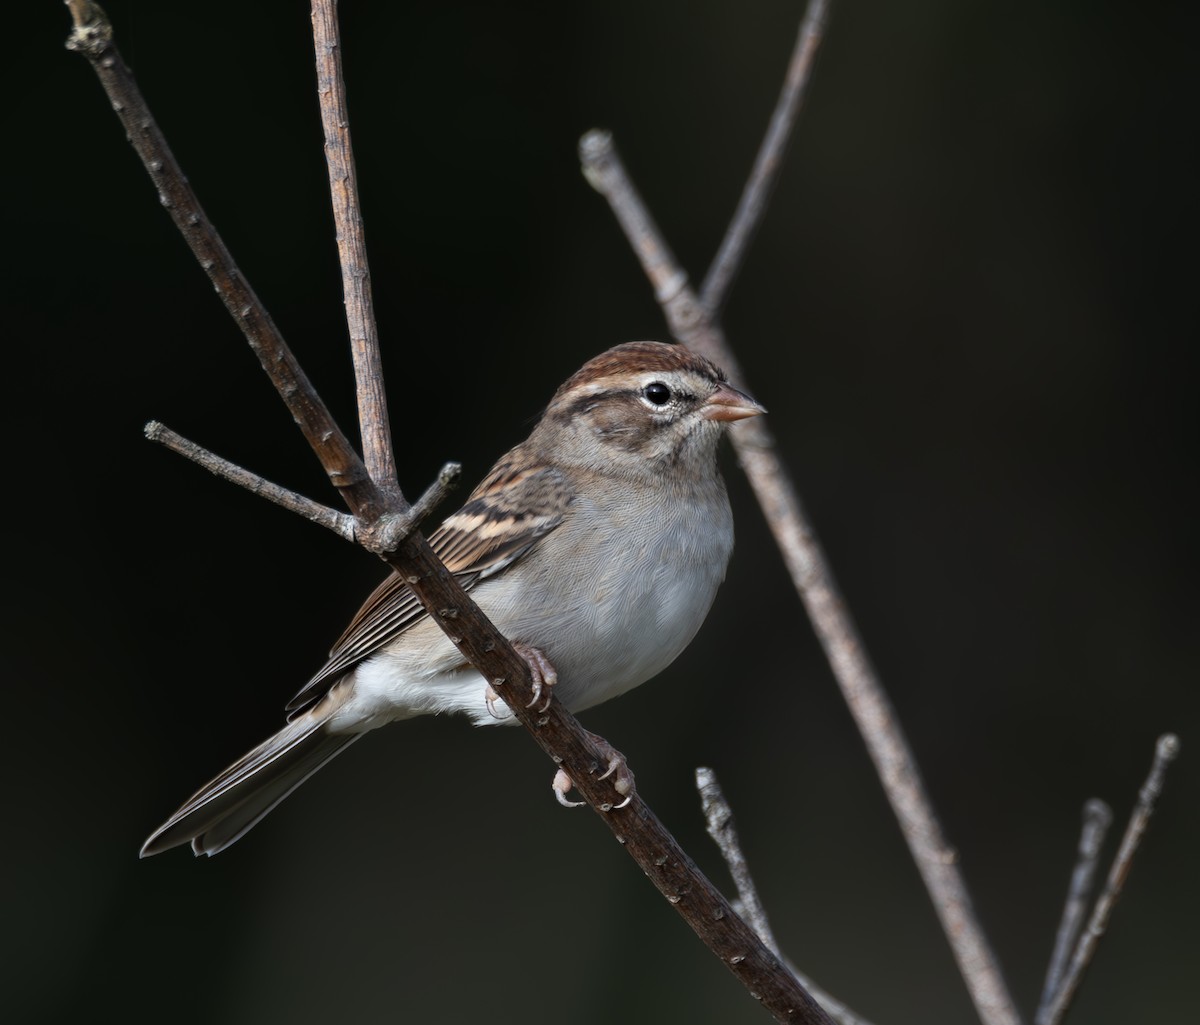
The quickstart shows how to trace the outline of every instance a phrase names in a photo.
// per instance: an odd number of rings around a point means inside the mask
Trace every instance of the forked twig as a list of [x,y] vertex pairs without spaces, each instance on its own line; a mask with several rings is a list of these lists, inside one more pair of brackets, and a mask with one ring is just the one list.
[[112,28],[101,8],[87,0],[67,0],[76,25],[66,45],[85,56],[97,74],[128,137],[153,182],[161,202],[275,386],[333,484],[360,518],[377,519],[385,512],[379,496],[354,448],[332,419],[329,411],[286,344],[277,326],[237,266],[219,234],[212,227],[112,40]]
[[1076,864],[1072,874],[1055,942],[1035,1020],[1040,1021],[1059,990],[1082,925],[1093,886],[1104,840],[1112,819],[1111,809],[1100,799],[1091,799],[1084,804],[1083,822],[1078,844]]
[[1079,937],[1069,965],[1051,1003],[1039,1010],[1035,1025],[1058,1025],[1062,1020],[1095,954],[1099,942],[1106,930],[1114,907],[1122,891],[1134,858],[1154,811],[1155,804],[1161,793],[1167,769],[1177,756],[1181,746],[1178,737],[1173,734],[1164,734],[1158,738],[1150,771],[1141,789],[1102,891],[1094,907],[1086,927]]
[[[923,785],[916,761],[841,595],[764,418],[755,418],[730,434],[733,444],[873,761],[981,1020],[987,1025],[1020,1025],[1020,1018],[977,919],[953,849],[946,840]],[[743,384],[745,379],[719,325],[708,316],[633,185],[607,133],[593,131],[582,137],[580,151],[585,177],[607,199],[653,287],[675,339],[709,356]]]
[[[407,509],[398,490],[387,492],[376,483],[338,428],[196,201],[112,40],[111,28],[102,11],[88,0],[66,0],[76,25],[67,45],[87,57],[181,232],[201,263],[355,517],[357,541],[382,557],[411,589],[431,617],[466,658],[488,680],[542,749],[569,774],[577,789],[656,886],[703,941],[778,1021],[825,1025],[831,1021],[704,876],[635,791],[626,807],[613,814],[613,781],[600,779],[601,759],[591,737],[555,698],[535,712],[528,666],[439,562],[420,533],[406,533]],[[384,423],[377,408],[366,420]]]

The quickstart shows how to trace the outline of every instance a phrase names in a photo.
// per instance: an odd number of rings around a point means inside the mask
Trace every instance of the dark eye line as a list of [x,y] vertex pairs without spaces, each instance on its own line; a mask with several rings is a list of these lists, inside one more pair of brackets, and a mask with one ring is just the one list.
[[[588,414],[611,401],[629,399],[636,400],[639,406],[646,408],[643,404],[648,399],[644,392],[649,385],[638,388],[621,388],[595,392],[576,398],[568,405],[552,413],[555,419],[564,423]],[[670,392],[669,398],[660,405],[651,403],[651,409],[666,415],[681,408],[693,406],[699,401],[693,393],[668,385],[661,381],[653,381],[649,384],[660,384]],[[656,426],[665,426],[674,421],[675,416],[670,415],[655,418],[654,422]]]

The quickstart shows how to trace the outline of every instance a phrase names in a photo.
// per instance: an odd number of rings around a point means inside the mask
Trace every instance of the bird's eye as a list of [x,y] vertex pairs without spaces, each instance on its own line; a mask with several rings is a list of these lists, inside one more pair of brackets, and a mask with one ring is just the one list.
[[648,384],[642,389],[642,393],[647,400],[653,404],[659,406],[666,404],[672,397],[670,388],[666,385],[660,382],[653,382]]

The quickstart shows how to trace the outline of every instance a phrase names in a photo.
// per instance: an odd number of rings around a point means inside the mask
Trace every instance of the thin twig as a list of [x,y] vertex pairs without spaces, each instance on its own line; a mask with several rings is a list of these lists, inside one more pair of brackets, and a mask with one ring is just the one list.
[[759,897],[739,842],[733,820],[733,812],[711,768],[700,767],[695,770],[696,784],[706,822],[707,831],[717,846],[729,870],[738,894],[735,908],[751,925],[767,947],[780,958],[800,983],[839,1025],[871,1025],[867,1021],[820,987],[807,976],[795,968],[782,953],[770,927],[765,908]]
[[1114,907],[1123,889],[1137,851],[1154,811],[1155,804],[1162,791],[1167,769],[1177,756],[1181,746],[1178,737],[1173,734],[1164,734],[1158,738],[1151,769],[1141,790],[1105,883],[1085,929],[1080,936],[1067,970],[1051,1004],[1038,1014],[1035,1025],[1058,1025],[1067,1011],[1087,969],[1093,960],[1099,941],[1105,933]]
[[446,462],[440,470],[436,479],[426,489],[412,505],[408,515],[415,523],[420,523],[432,513],[459,484],[462,470],[461,464],[454,462]]
[[[353,516],[338,511],[274,483],[240,466],[185,438],[157,421],[149,421],[143,430],[147,438],[194,462],[218,476],[333,532],[347,541],[357,542],[357,523]],[[391,523],[395,534],[390,543],[396,546],[421,524],[458,484],[461,477],[461,465],[450,461],[444,465],[435,479],[406,514]]]
[[396,536],[396,524],[404,521],[403,496],[381,493],[303,374],[286,344],[242,279],[215,230],[205,219],[112,40],[111,29],[102,11],[88,0],[67,0],[76,24],[67,46],[86,55],[179,227],[238,322],[356,519],[358,543],[382,556],[419,599],[431,618],[498,693],[542,749],[569,774],[578,792],[589,803],[645,873],[702,940],[778,1022],[828,1025],[832,1022],[683,851],[636,792],[620,811],[613,806],[625,796],[616,793],[612,779],[601,779],[602,762],[591,735],[552,697],[548,708],[535,710],[528,664],[488,620],[434,554],[419,532],[407,537],[394,550],[381,540]]
[[355,541],[355,522],[353,517],[291,491],[225,459],[178,434],[157,421],[151,421],[145,425],[144,432],[147,438],[198,464],[212,473],[336,533],[345,540]]
[[750,175],[744,187],[738,206],[700,290],[700,301],[713,319],[718,317],[732,284],[744,261],[745,252],[753,238],[768,203],[795,123],[827,21],[827,0],[809,0],[797,37],[780,95]]
[[722,854],[735,885],[741,906],[741,912],[767,946],[779,956],[781,951],[770,927],[767,913],[759,897],[739,842],[733,820],[732,810],[727,801],[712,769],[699,766],[695,771],[696,784],[706,822],[707,831]]
[[1083,807],[1083,822],[1077,849],[1077,860],[1072,875],[1042,993],[1034,1021],[1041,1021],[1061,986],[1063,976],[1081,929],[1094,883],[1104,840],[1112,820],[1112,813],[1108,805],[1098,799],[1090,799]]
[[373,308],[372,292],[350,132],[335,1],[312,0],[311,15],[319,96],[334,219],[342,273],[346,318],[351,342],[364,462],[372,479],[383,492],[393,498],[400,495],[387,407],[378,333]]
[[[986,1025],[1019,1025],[1020,1018],[976,916],[953,849],[946,840],[922,781],[914,756],[834,580],[831,570],[763,418],[755,418],[729,434],[852,714],[863,737],[981,1019]],[[629,178],[607,133],[592,131],[581,139],[580,152],[585,178],[607,199],[654,289],[675,338],[721,364],[736,382],[745,380],[719,326],[707,315]]]

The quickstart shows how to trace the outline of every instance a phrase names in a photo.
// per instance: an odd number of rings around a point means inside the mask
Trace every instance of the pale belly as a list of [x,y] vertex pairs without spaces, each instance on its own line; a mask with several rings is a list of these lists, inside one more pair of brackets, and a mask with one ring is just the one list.
[[[541,648],[558,671],[557,697],[575,712],[620,695],[655,676],[678,656],[699,630],[724,575],[733,541],[728,506],[722,494],[720,506],[706,510],[710,520],[697,530],[695,507],[685,508],[674,523],[650,522],[606,529],[604,517],[591,517],[601,527],[586,532],[557,530],[542,541],[537,560],[523,560],[494,578],[481,581],[470,594],[506,637]],[[418,623],[390,647],[355,667],[354,695],[330,723],[333,730],[359,732],[395,719],[445,712],[464,712],[481,724],[497,722],[484,705],[485,683],[431,621]]]

